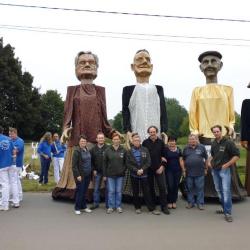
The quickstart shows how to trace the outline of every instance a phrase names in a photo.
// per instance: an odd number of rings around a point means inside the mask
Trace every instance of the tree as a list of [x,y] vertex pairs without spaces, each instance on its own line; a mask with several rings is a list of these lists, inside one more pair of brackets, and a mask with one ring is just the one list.
[[15,58],[14,49],[10,44],[3,46],[2,39],[0,42],[0,91],[1,95],[0,102],[0,117],[1,125],[7,130],[10,126],[18,128],[19,135],[25,139],[31,139],[35,134],[34,130],[39,122],[40,122],[39,117],[36,116],[36,112],[40,105],[39,101],[40,97],[38,89],[32,86],[33,78],[28,72],[22,73],[22,68],[21,63],[18,58]]
[[42,132],[41,130],[41,135],[47,131],[60,133],[62,129],[63,117],[64,103],[59,93],[55,90],[48,90],[46,93],[41,96],[41,105],[40,109],[41,123],[40,129],[44,130]]
[[123,133],[123,122],[122,113],[121,111],[114,117],[113,124],[113,128],[121,133]]
[[188,127],[188,113],[186,109],[178,103],[180,102],[174,98],[165,98],[166,104],[167,113],[168,119],[168,134],[174,136],[178,137],[181,136],[185,136],[188,128],[187,125]]

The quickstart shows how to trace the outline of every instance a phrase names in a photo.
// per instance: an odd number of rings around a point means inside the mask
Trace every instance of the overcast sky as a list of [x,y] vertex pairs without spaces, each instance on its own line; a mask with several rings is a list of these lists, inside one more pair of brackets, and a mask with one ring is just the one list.
[[[41,93],[45,93],[49,89],[56,89],[65,100],[67,86],[79,84],[74,73],[74,58],[78,51],[85,50],[90,50],[99,56],[100,64],[97,78],[95,83],[106,87],[106,93],[108,117],[113,118],[121,109],[121,103],[122,87],[135,83],[135,77],[130,68],[135,52],[139,49],[145,48],[150,52],[154,69],[150,79],[151,83],[164,86],[165,97],[175,98],[188,110],[193,87],[205,85],[205,78],[199,69],[198,55],[202,52],[208,50],[217,50],[222,53],[224,66],[218,76],[218,83],[230,85],[234,88],[235,110],[239,113],[241,109],[241,104],[243,100],[250,97],[250,89],[246,88],[250,78],[250,23],[249,9],[247,0],[229,1],[220,0],[200,1],[136,0],[105,0],[78,1],[50,0],[22,1],[0,0],[0,3],[4,3],[45,6],[68,8],[152,14],[215,18],[224,19],[240,19],[249,21],[245,22],[213,21],[175,18],[91,13],[87,12],[13,7],[0,5],[0,35],[4,40],[4,45],[10,43],[15,49],[16,56],[21,60],[23,68],[34,76],[34,86],[41,87]],[[57,28],[60,33],[34,32],[23,30],[31,27],[50,28],[50,32]],[[184,37],[194,37],[219,38],[221,39],[182,38]],[[132,35],[131,33],[150,34],[155,36]],[[130,35],[121,35],[117,33],[130,33]],[[85,31],[98,31],[98,33],[90,33]]]

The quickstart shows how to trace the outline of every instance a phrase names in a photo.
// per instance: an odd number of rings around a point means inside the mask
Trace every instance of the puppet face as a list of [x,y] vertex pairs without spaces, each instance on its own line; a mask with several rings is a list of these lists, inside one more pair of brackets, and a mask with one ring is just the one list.
[[97,67],[95,59],[93,55],[91,54],[82,54],[79,58],[76,67],[76,74],[77,78],[81,81],[83,79],[95,79],[97,75]]
[[151,63],[151,59],[149,54],[147,52],[143,51],[142,51],[138,53],[137,53],[134,58],[134,62],[135,63],[131,64],[131,68],[134,72],[136,76],[142,76],[140,77],[150,76],[152,72],[153,66]]
[[202,60],[200,66],[201,71],[203,72],[206,77],[210,77],[217,76],[217,74],[222,67],[222,65],[223,65],[221,61],[218,57],[211,55],[206,55]]

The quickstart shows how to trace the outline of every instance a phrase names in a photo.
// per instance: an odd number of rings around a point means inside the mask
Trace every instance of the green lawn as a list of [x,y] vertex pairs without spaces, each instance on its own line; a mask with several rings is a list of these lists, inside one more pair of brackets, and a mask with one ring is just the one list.
[[[35,192],[48,192],[52,191],[56,184],[54,181],[53,170],[53,165],[52,162],[50,167],[49,174],[49,181],[47,185],[38,185],[38,181],[32,180],[30,180],[26,178],[23,179],[23,188],[24,192],[30,191]],[[32,144],[29,143],[25,144],[25,155],[24,160],[25,164],[30,163],[31,165],[28,172],[33,171],[37,174],[39,175],[40,171],[40,162],[39,158],[34,160],[31,159],[32,151],[31,145]],[[238,173],[243,184],[245,180],[245,170],[246,154],[246,150],[240,147],[240,152],[241,156],[239,161],[238,161],[237,165]],[[182,148],[185,146],[181,145],[179,146]]]

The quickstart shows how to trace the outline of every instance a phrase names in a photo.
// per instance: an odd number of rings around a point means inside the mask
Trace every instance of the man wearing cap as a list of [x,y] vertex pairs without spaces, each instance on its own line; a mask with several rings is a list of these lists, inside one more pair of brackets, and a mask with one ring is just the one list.
[[[250,99],[245,99],[242,104],[241,115],[241,145],[247,150],[246,169],[245,187],[247,191],[248,196],[250,196],[250,114]],[[250,88],[250,82],[247,87]]]
[[[218,84],[217,77],[218,72],[220,71],[223,65],[222,60],[221,62],[222,56],[218,51],[206,51],[199,56],[198,59],[200,63],[200,70],[204,73],[206,80],[206,86],[197,87],[193,90],[190,104],[189,117],[190,132],[199,136],[200,143],[204,144],[209,154],[214,136],[209,128],[217,124],[221,124],[223,128],[222,135],[224,136],[227,134],[231,136],[234,132],[235,117],[234,108],[233,87],[226,85]],[[210,171],[205,179],[205,197],[217,197]],[[232,172],[234,192],[232,193],[239,199],[244,192],[241,188],[235,169]]]

